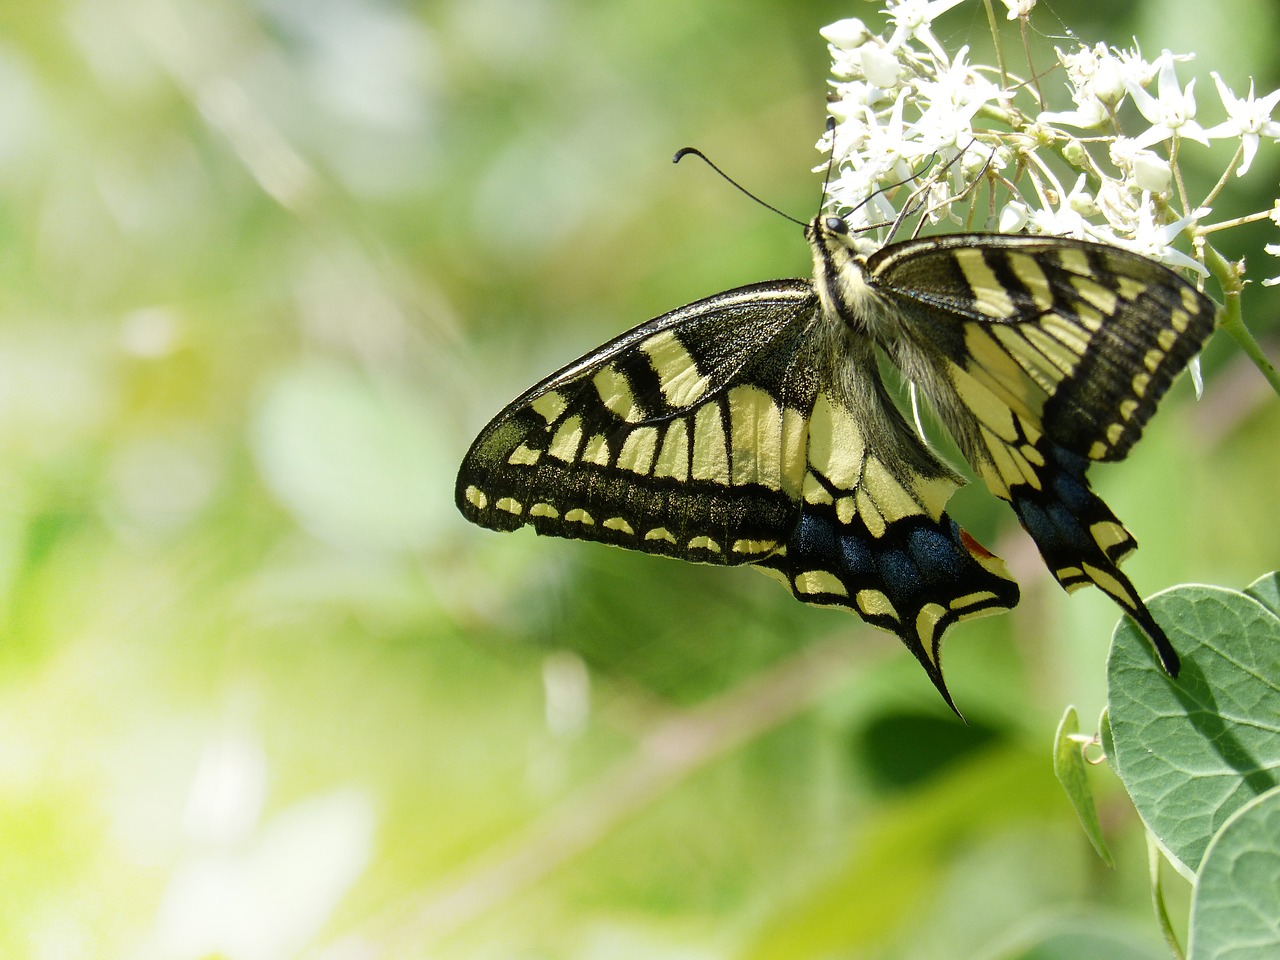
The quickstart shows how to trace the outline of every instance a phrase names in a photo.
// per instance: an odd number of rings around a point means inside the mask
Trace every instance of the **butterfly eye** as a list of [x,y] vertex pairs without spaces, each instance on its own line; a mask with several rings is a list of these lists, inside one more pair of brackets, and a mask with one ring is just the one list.
[[848,226],[844,220],[839,217],[832,216],[825,219],[824,224],[827,230],[832,233],[843,236],[849,234]]

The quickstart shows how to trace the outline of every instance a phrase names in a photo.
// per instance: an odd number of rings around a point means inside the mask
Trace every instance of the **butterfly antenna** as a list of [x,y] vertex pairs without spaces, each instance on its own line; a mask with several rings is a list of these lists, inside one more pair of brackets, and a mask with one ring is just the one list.
[[819,205],[819,213],[822,206],[829,194],[829,187],[833,171],[836,164],[836,155],[834,133],[836,122],[835,118],[829,115],[826,120],[825,127],[826,134],[831,136],[831,150],[825,174]]
[[[937,155],[936,151],[927,158],[920,172],[914,172],[907,177],[879,188],[868,197],[851,209],[850,214],[855,213],[871,202],[876,195],[885,194],[889,191],[908,183],[922,175],[936,161]],[[828,197],[832,173],[836,165],[835,146],[833,139],[822,191],[822,198]],[[826,131],[829,135],[833,133],[837,124],[834,117],[828,115],[826,123]],[[869,224],[858,228],[859,232],[872,230],[889,224],[887,222],[880,224]],[[894,228],[895,232],[899,221],[894,221]]]
[[673,158],[673,163],[677,163],[686,156],[691,155],[697,156],[728,183],[746,196],[762,206],[779,215],[791,222],[803,227],[807,225],[762,199],[747,189],[722,170],[697,148],[685,147],[676,152]]

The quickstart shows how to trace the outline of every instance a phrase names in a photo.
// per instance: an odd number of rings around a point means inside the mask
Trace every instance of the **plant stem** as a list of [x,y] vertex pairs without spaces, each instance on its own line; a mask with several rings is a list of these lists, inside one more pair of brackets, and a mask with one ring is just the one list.
[[1244,323],[1241,306],[1242,286],[1236,266],[1225,259],[1211,244],[1205,244],[1205,263],[1225,291],[1225,306],[1219,318],[1219,326],[1231,336],[1268,381],[1274,391],[1280,396],[1280,373],[1264,352]]
[[1175,932],[1165,903],[1161,870],[1162,857],[1153,835],[1147,831],[1148,861],[1153,905],[1162,934],[1175,960],[1186,960],[1186,956]]

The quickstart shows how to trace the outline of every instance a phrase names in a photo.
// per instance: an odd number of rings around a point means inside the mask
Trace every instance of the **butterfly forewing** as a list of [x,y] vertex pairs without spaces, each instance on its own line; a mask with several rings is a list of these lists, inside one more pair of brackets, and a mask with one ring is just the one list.
[[787,361],[803,348],[816,314],[816,299],[805,281],[783,281],[740,288],[690,305],[632,330],[553,375],[510,404],[478,435],[459,472],[456,496],[461,511],[472,521],[501,531],[531,524],[539,533],[611,543],[651,553],[721,564],[747,563],[780,546],[797,522],[804,469],[805,422],[816,392],[811,370]]
[[1031,430],[1047,434],[1061,447],[1094,460],[1121,460],[1137,440],[1167,388],[1212,332],[1215,312],[1210,300],[1164,265],[1120,248],[1069,239],[970,234],[910,241],[888,247],[867,260],[868,282],[893,296],[927,351],[963,370],[987,388],[990,398],[977,389],[959,398],[981,418],[986,415],[1007,432],[1004,414],[988,407],[992,398],[1026,420]]

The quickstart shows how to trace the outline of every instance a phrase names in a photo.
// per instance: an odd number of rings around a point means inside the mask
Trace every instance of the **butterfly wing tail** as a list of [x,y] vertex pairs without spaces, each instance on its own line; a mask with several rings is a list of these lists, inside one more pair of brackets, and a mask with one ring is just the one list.
[[1119,570],[1119,563],[1137,547],[1136,541],[1101,499],[1090,488],[1084,473],[1089,461],[1043,440],[1036,447],[1057,469],[1044,475],[1048,482],[1038,488],[1025,483],[1009,487],[1009,499],[1020,520],[1037,545],[1050,571],[1068,592],[1090,583],[1105,591],[1148,635],[1170,677],[1177,677],[1181,661],[1163,630],[1159,627],[1128,578]]
[[895,633],[918,660],[948,705],[959,715],[943,677],[940,655],[944,631],[957,621],[1005,611],[1017,605],[1020,590],[1000,561],[945,514],[935,521],[924,513],[897,520],[875,537],[860,517],[841,519],[833,506],[805,504],[800,523],[784,548],[757,564],[783,581],[797,598],[806,603],[837,606],[852,611],[870,624]]

